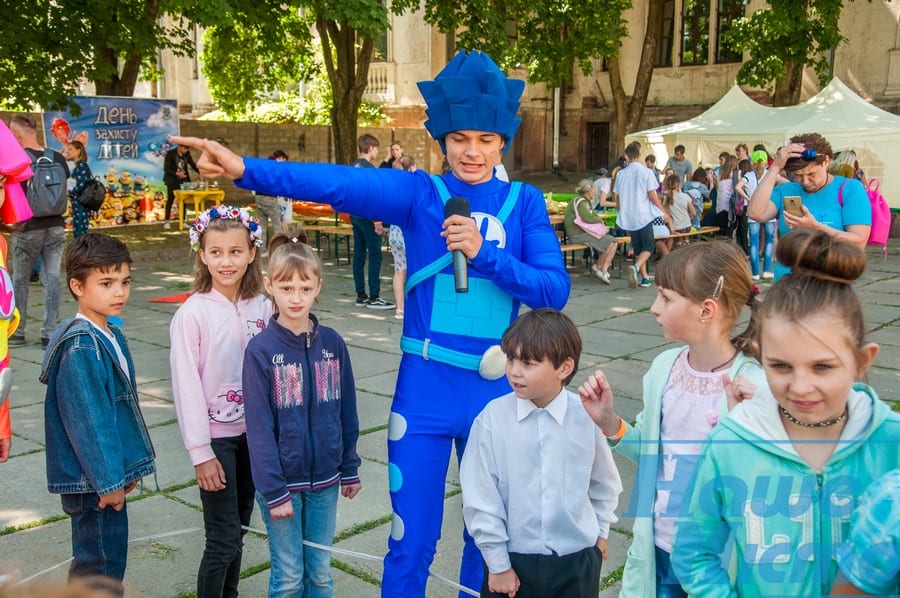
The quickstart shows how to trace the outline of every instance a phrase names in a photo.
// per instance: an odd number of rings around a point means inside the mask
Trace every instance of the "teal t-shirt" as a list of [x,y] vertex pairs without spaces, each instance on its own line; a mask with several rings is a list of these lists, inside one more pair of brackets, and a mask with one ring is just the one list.
[[[796,183],[788,183],[776,186],[771,195],[771,200],[777,209],[779,238],[792,232],[787,225],[783,214],[783,197],[788,196],[800,196],[803,204],[820,223],[839,230],[845,230],[848,225],[871,225],[871,209],[866,191],[861,182],[835,175],[831,183],[814,193],[807,193],[802,186]],[[789,273],[789,269],[776,262],[775,267],[775,280]],[[841,191],[843,206],[839,200],[839,190]]]

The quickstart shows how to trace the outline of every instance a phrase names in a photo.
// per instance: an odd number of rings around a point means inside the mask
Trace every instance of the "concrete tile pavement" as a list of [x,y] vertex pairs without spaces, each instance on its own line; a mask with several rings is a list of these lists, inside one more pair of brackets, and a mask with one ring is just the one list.
[[[136,255],[133,293],[124,317],[139,384],[141,403],[157,453],[158,475],[129,497],[131,538],[193,529],[182,534],[136,542],[131,548],[126,579],[129,596],[178,596],[192,593],[203,544],[202,519],[193,472],[180,439],[172,403],[168,359],[168,324],[178,305],[149,303],[148,299],[185,291],[190,280],[190,262],[180,257]],[[327,260],[325,287],[316,313],[323,322],[341,332],[350,348],[359,394],[363,491],[354,501],[339,501],[337,547],[380,557],[385,553],[391,514],[387,488],[385,436],[389,407],[399,359],[400,322],[389,312],[377,312],[353,307],[354,294],[350,269]],[[0,571],[23,579],[63,561],[70,555],[69,528],[57,498],[46,492],[43,440],[43,386],[36,381],[43,352],[37,342],[37,320],[29,321],[29,346],[12,348],[14,383],[11,395],[14,437],[11,461],[0,466]],[[622,417],[633,418],[641,408],[641,378],[653,358],[668,345],[647,310],[655,295],[654,289],[629,289],[623,278],[614,279],[611,286],[602,285],[579,265],[570,269],[574,288],[565,311],[578,323],[585,342],[577,384],[595,367],[604,367],[613,382]],[[870,325],[870,337],[883,347],[868,380],[887,400],[900,398],[900,242],[893,240],[887,262],[872,251],[869,269],[858,284]],[[455,463],[449,463],[443,533],[432,571],[444,577],[456,580],[461,544],[460,495]],[[377,597],[382,563],[338,554],[335,558],[335,596]],[[265,596],[268,554],[264,537],[249,533],[244,554],[242,592],[248,596]],[[610,560],[604,564],[604,597],[618,595],[617,581],[629,545],[630,520],[617,523],[610,542]],[[634,465],[617,456],[626,490],[620,503],[626,506],[634,476]],[[443,598],[457,594],[437,579],[429,581],[428,597]],[[32,318],[40,317],[41,295],[37,286],[30,292]],[[64,581],[67,565],[41,575],[45,581]],[[74,301],[64,292],[63,316],[74,314]],[[389,288],[390,263],[383,270],[384,288]],[[253,527],[264,529],[257,512]]]

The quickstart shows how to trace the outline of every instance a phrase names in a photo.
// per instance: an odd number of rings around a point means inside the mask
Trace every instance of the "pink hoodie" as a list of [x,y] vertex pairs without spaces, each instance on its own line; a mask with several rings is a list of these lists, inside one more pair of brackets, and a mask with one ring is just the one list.
[[266,327],[272,312],[271,302],[262,295],[233,303],[215,289],[207,293],[193,294],[175,313],[170,325],[170,361],[175,407],[183,441],[194,466],[215,458],[211,445],[211,439],[237,436],[246,432],[243,401],[242,370],[244,353],[249,340]]

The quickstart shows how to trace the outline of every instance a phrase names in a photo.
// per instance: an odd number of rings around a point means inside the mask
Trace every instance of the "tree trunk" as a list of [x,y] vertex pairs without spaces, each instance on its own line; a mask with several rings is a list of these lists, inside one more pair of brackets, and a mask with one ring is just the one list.
[[322,41],[324,62],[332,87],[333,102],[331,111],[336,163],[351,164],[357,156],[357,122],[359,109],[367,84],[369,66],[374,53],[374,38],[363,38],[358,53],[356,47],[357,31],[345,23],[338,23],[319,16],[316,20],[316,27]]
[[773,105],[777,107],[798,105],[802,86],[803,64],[795,62],[785,62],[785,75],[783,79],[776,81],[773,96]]
[[[115,50],[105,45],[97,50],[95,60],[110,65],[112,74],[105,80],[94,79],[96,95],[101,96],[112,96],[129,97],[133,95],[140,71],[142,56],[130,52],[120,65],[120,57]],[[144,5],[143,13],[139,19],[151,29],[159,17],[160,7],[160,0],[147,0]]]
[[636,130],[642,118],[648,95],[653,73],[659,34],[664,14],[663,8],[666,0],[651,0],[648,4],[648,12],[644,38],[633,95],[629,96],[625,93],[619,58],[615,57],[608,60],[610,81],[615,110],[615,117],[612,133],[614,156],[621,156],[624,146],[624,138],[627,133]]

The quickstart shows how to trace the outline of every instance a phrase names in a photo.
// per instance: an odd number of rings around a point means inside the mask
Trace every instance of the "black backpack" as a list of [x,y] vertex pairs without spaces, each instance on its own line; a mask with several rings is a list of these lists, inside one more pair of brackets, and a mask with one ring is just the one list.
[[60,216],[65,213],[67,206],[67,177],[65,167],[54,159],[54,152],[46,147],[43,154],[32,162],[33,177],[26,182],[26,196],[34,217]]
[[106,193],[106,189],[98,179],[92,177],[85,185],[80,195],[75,199],[87,209],[91,211],[95,211],[99,210],[105,200]]

